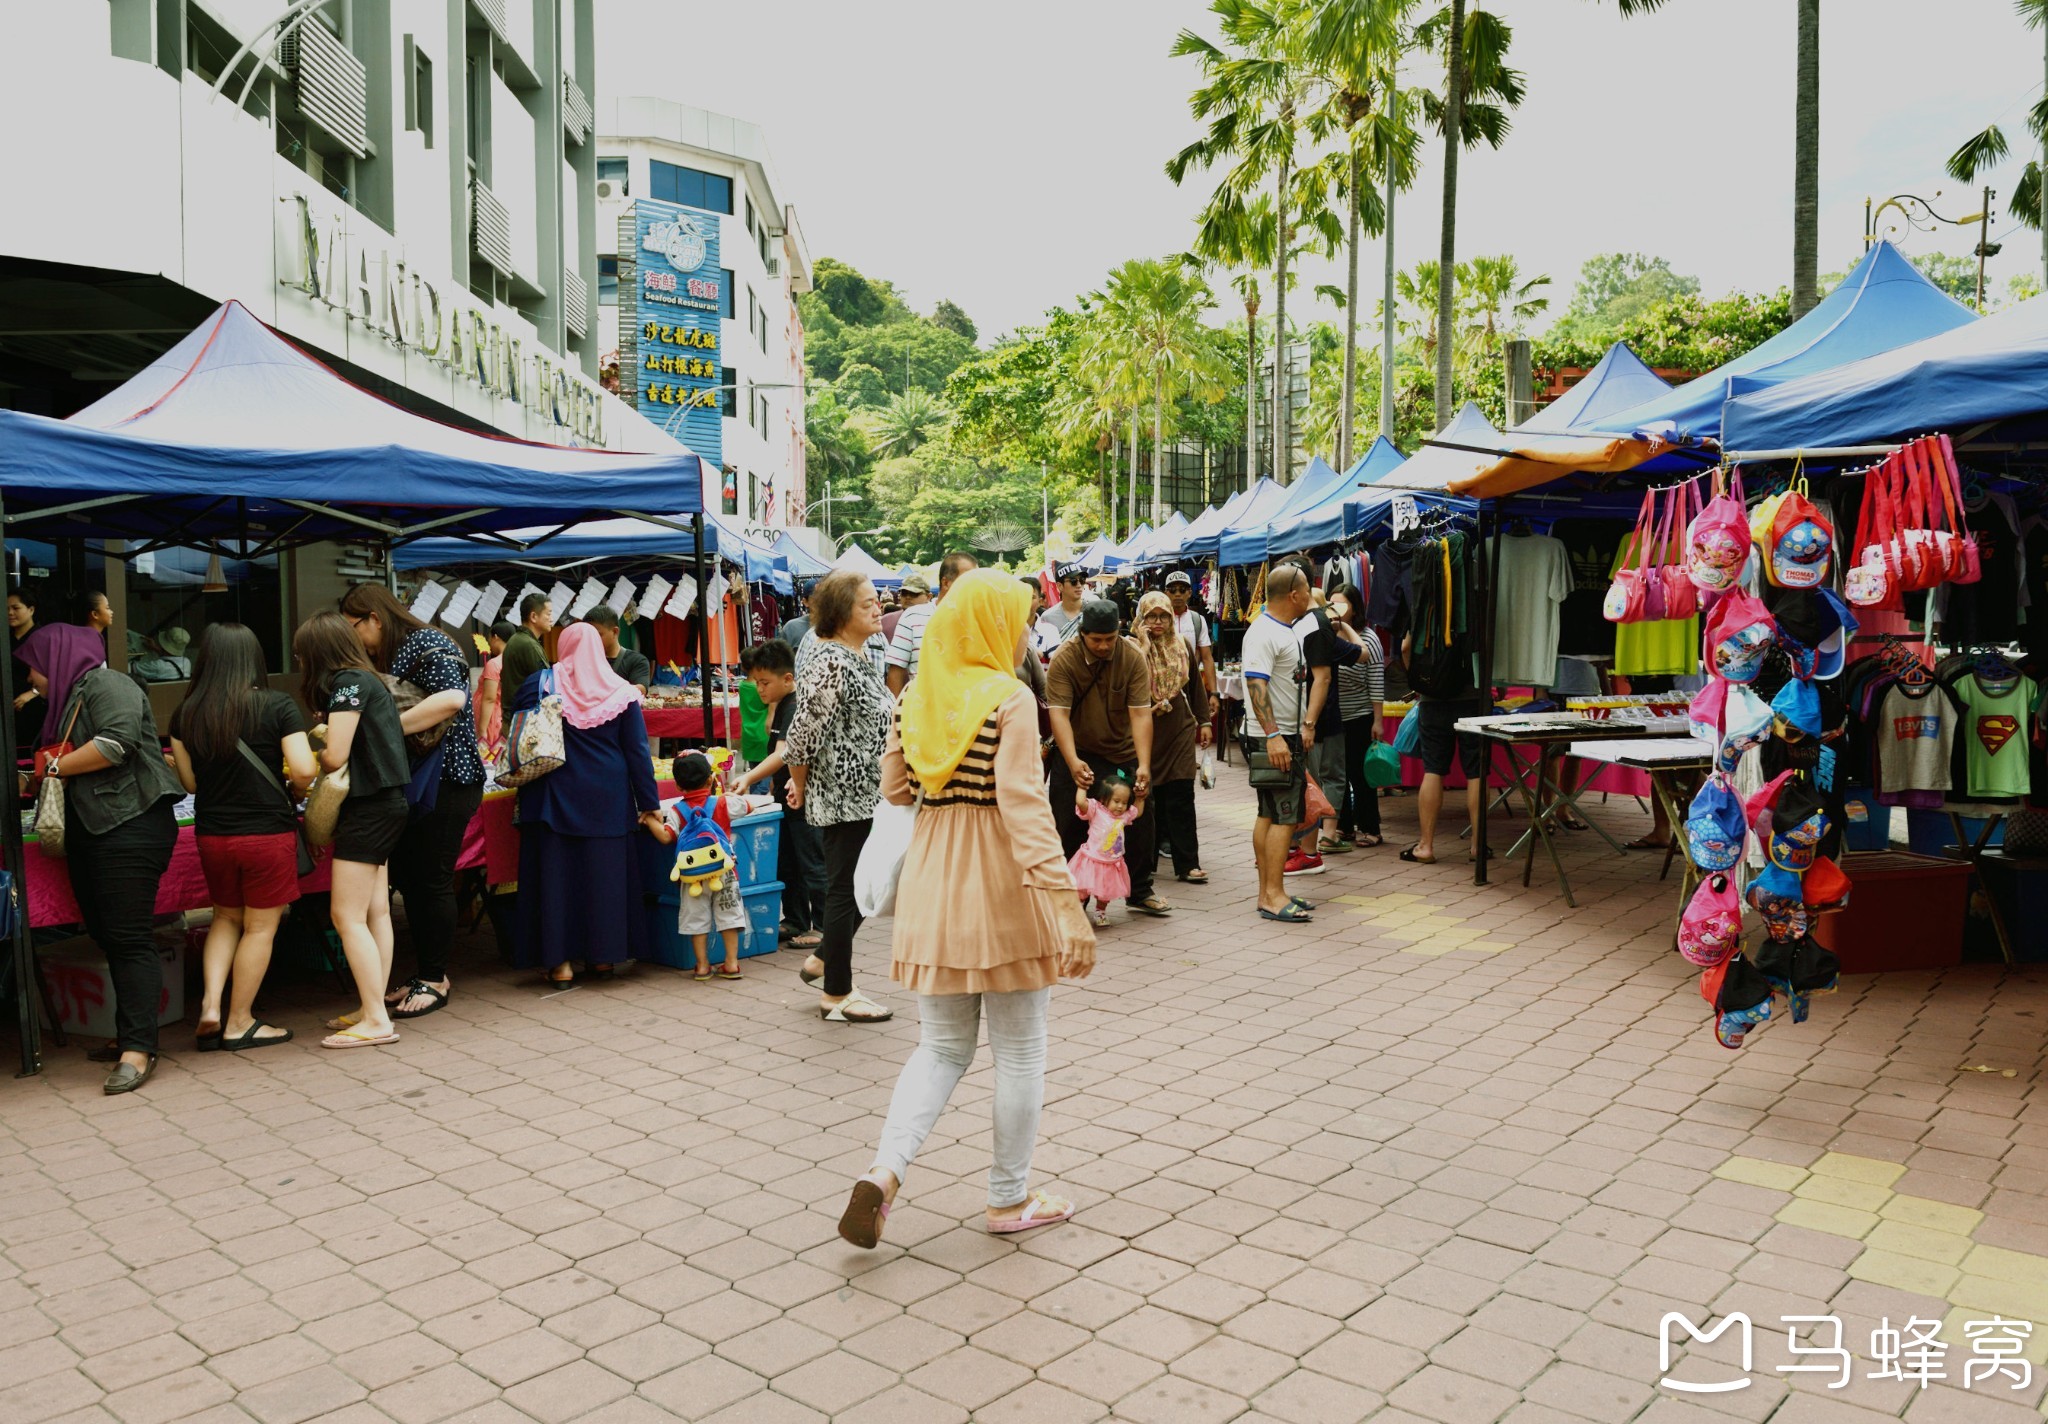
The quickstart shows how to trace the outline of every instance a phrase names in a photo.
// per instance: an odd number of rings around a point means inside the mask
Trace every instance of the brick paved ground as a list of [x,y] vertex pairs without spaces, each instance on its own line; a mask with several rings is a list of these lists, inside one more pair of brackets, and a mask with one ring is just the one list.
[[[1092,981],[1058,991],[1040,1175],[1086,1204],[1076,1222],[1008,1241],[981,1232],[989,1078],[984,1054],[914,1170],[880,1252],[854,1252],[833,1234],[849,1179],[867,1166],[891,1084],[916,1034],[912,1002],[884,988],[886,925],[862,935],[859,970],[903,1015],[884,1031],[821,1024],[787,954],[750,962],[744,985],[696,985],[668,970],[554,995],[528,978],[467,967],[452,1005],[384,1052],[173,1055],[141,1096],[107,1100],[76,1050],[56,1051],[42,1080],[0,1083],[0,1424],[63,1420],[726,1420],[1333,1421],[1773,1420],[1777,1424],[2038,1420],[2044,1388],[1959,1387],[1964,1321],[1999,1314],[2048,1322],[2048,1095],[2041,1083],[2048,972],[1981,969],[1851,980],[1804,1025],[1772,1024],[1738,1055],[1714,1046],[1689,975],[1666,947],[1671,900],[1646,857],[1606,858],[1575,837],[1576,914],[1545,884],[1474,889],[1463,864],[1407,867],[1389,849],[1344,857],[1300,889],[1328,902],[1311,929],[1274,927],[1250,916],[1241,782],[1203,796],[1210,889],[1179,888],[1172,921],[1112,922]],[[1839,1315],[1859,1355],[1878,1319],[1947,1321],[1946,1384],[1789,1375],[1781,1315]],[[1756,1354],[1748,1388],[1689,1399],[1658,1387],[1657,1323],[1666,1310],[1755,1316]],[[1733,1332],[1678,1358],[1672,1376],[1697,1383],[1741,1377]],[[330,1004],[298,991],[269,1006],[304,1034]],[[1396,846],[1413,802],[1388,802]],[[487,936],[465,958],[494,963]]]

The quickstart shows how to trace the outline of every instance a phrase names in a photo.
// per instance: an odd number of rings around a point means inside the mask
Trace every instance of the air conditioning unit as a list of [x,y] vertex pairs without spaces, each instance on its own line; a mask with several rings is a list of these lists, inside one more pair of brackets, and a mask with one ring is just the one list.
[[607,179],[596,184],[596,197],[601,200],[609,200],[615,196],[616,185]]
[[781,273],[781,266],[780,259],[775,256],[769,256],[766,260],[766,274],[770,277],[778,277]]

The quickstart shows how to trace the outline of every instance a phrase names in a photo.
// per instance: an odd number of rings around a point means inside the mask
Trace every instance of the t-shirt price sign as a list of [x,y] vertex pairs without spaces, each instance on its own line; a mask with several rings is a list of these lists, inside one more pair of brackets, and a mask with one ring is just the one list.
[[1420,527],[1420,514],[1413,497],[1406,495],[1398,495],[1391,502],[1392,533],[1397,538]]

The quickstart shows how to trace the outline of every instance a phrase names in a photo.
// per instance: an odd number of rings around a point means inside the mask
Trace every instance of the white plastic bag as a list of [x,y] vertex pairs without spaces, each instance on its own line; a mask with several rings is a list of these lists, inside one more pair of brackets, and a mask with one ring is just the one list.
[[1213,748],[1204,748],[1201,752],[1199,762],[1199,783],[1205,789],[1213,789],[1216,784],[1215,757]]
[[892,915],[902,865],[910,845],[916,816],[916,806],[900,806],[884,801],[877,805],[870,832],[855,869],[854,888],[857,906],[864,918]]

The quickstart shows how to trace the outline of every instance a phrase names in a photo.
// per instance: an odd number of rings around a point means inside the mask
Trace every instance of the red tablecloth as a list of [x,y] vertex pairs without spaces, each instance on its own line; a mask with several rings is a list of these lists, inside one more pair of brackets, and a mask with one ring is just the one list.
[[[695,704],[683,707],[646,707],[643,713],[648,734],[652,738],[666,737],[702,741],[706,740],[704,709]],[[730,733],[736,736],[740,730],[737,710],[714,705],[712,720],[717,729],[713,736],[723,740]]]
[[[514,792],[502,791],[490,793],[466,829],[457,868],[484,867],[488,881],[494,885],[511,883],[518,879],[519,835],[512,817],[517,803]],[[32,926],[76,924],[81,918],[64,860],[46,856],[35,842],[29,842],[26,848],[26,885]],[[181,825],[170,865],[159,886],[156,913],[169,914],[202,908],[211,904],[199,858],[194,828]],[[302,893],[325,892],[330,886],[328,852],[318,851],[314,873],[300,881]],[[663,800],[679,794],[673,782],[659,782],[658,791]]]

